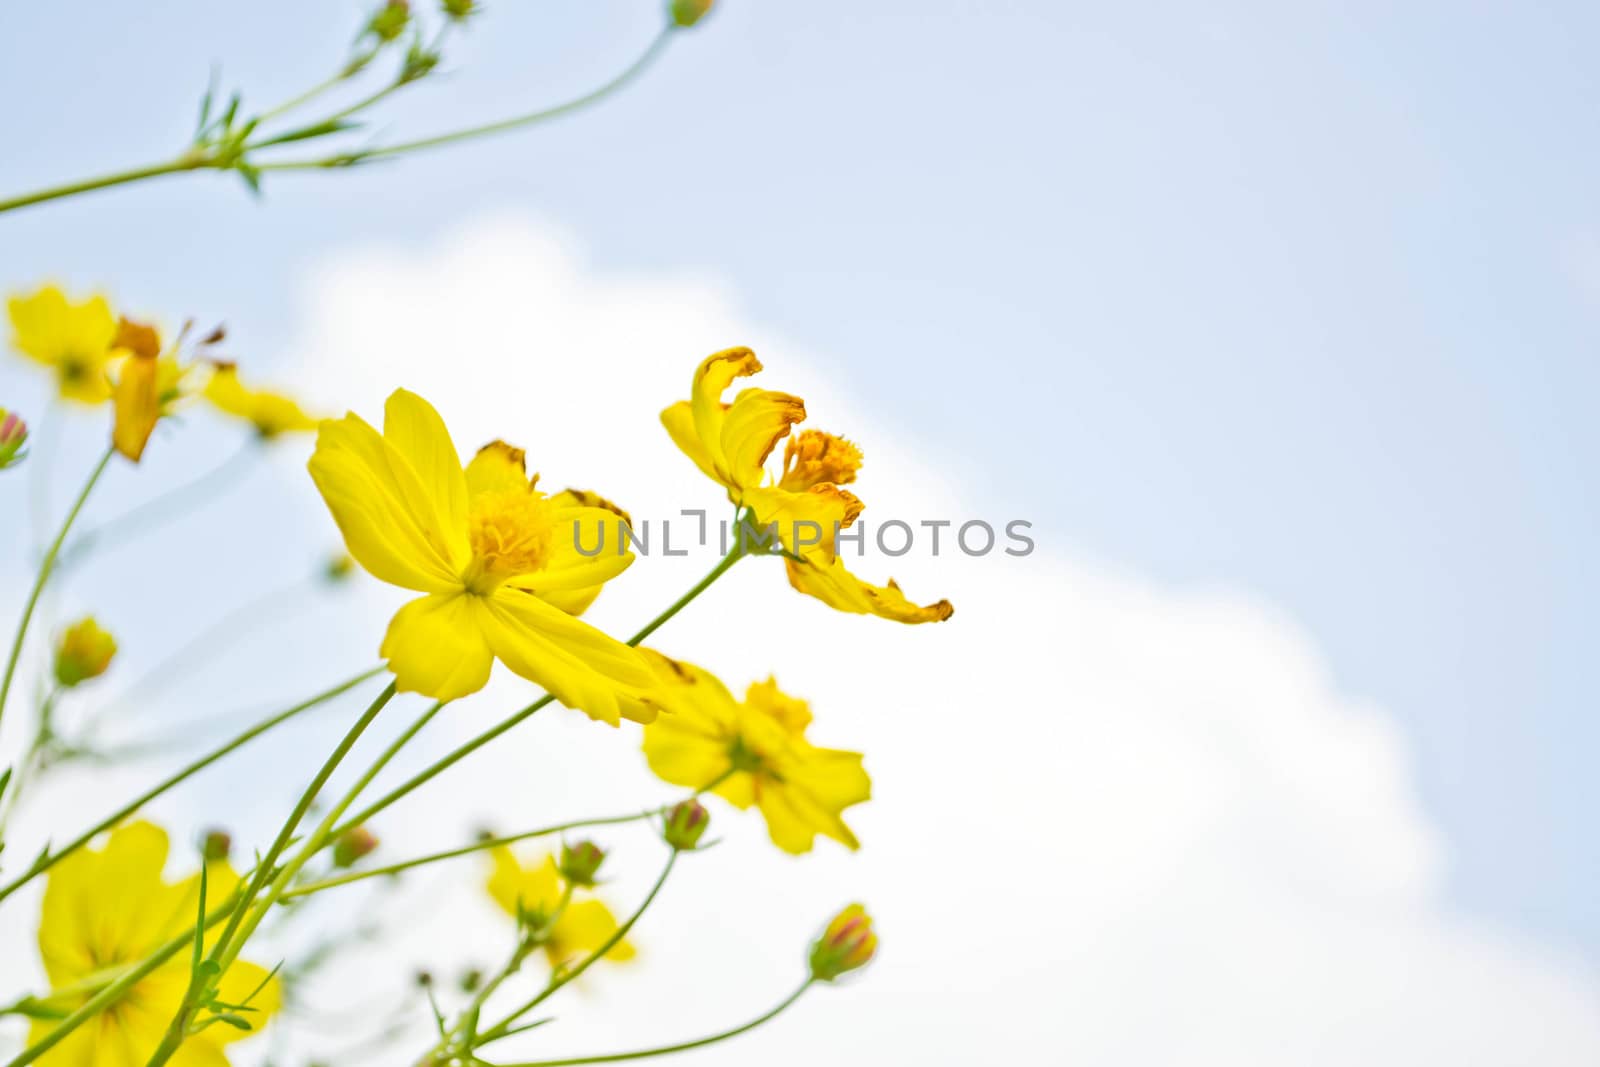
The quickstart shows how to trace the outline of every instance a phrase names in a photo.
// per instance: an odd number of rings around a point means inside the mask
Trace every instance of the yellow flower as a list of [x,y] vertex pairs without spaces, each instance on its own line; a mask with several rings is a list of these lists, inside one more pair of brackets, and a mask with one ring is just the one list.
[[948,619],[954,610],[946,599],[923,607],[908,600],[892,579],[882,587],[855,578],[836,554],[836,533],[852,525],[865,505],[842,486],[854,482],[862,461],[860,449],[845,439],[810,429],[787,442],[782,473],[774,479],[764,467],[773,449],[806,415],[803,400],[792,395],[754,388],[741,391],[731,405],[721,399],[736,379],[758,373],[763,367],[749,348],[735,348],[713,354],[700,364],[694,378],[691,400],[677,402],[662,413],[662,421],[674,441],[707,475],[727,489],[731,503],[751,511],[759,528],[775,528],[785,554],[790,585],[843,611],[869,614],[910,624]]
[[119,325],[105,297],[96,295],[81,303],[72,303],[57,286],[46,286],[31,295],[11,297],[7,307],[13,331],[12,345],[23,355],[55,371],[59,395],[64,399],[91,404],[101,403],[110,396],[106,370],[112,358]]
[[[559,873],[555,857],[551,855],[530,866],[523,866],[508,846],[492,849],[493,871],[487,883],[487,890],[496,903],[515,919],[526,916],[537,926],[555,916],[554,923],[545,933],[546,939],[541,946],[553,968],[567,966],[599,949],[618,928],[617,919],[605,904],[595,899],[569,901],[563,910],[560,905],[566,887]],[[624,962],[634,958],[636,951],[625,939],[609,949],[604,958],[611,962]]]
[[773,843],[794,855],[810,851],[819,832],[855,850],[860,844],[843,819],[844,809],[870,799],[871,784],[859,753],[813,746],[804,735],[812,719],[808,704],[781,692],[773,679],[751,685],[742,704],[709,671],[650,652],[658,671],[678,692],[673,713],[645,727],[643,748],[652,771],[668,783],[698,789],[715,782],[712,792],[744,810],[756,805],[765,817]]
[[246,388],[239,380],[236,365],[229,363],[218,363],[204,390],[204,397],[217,410],[250,423],[260,438],[270,440],[286,433],[310,432],[317,428],[318,420],[305,412],[296,401],[286,395],[270,391]]
[[86,617],[64,630],[57,647],[54,662],[54,676],[61,686],[71,688],[105,673],[117,651],[117,644],[112,635],[100,627],[93,617]]
[[[487,681],[495,658],[568,705],[615,726],[623,716],[643,723],[656,715],[655,677],[642,654],[568,614],[586,607],[600,587],[633,562],[617,541],[617,514],[569,495],[547,496],[527,477],[523,453],[500,441],[484,447],[464,470],[438,412],[420,397],[401,389],[388,398],[382,435],[356,415],[322,423],[309,470],[341,530],[350,554],[377,579],[425,594],[400,608],[380,648],[401,689],[448,701],[478,691]],[[610,527],[612,549],[587,557],[576,548],[595,545],[600,527]]]
[[[168,854],[167,833],[147,822],[136,822],[114,830],[102,850],[81,849],[65,857],[47,876],[38,943],[53,992],[45,1003],[64,1014],[76,1009],[123,968],[137,963],[175,937],[194,928],[199,908],[199,874],[172,885],[162,875]],[[190,977],[190,954],[182,951],[138,983],[99,1016],[79,1027],[37,1061],[43,1067],[118,1067],[144,1063],[158,1045],[184,997]],[[238,1006],[254,992],[249,1011],[239,1013],[257,1032],[280,1007],[280,987],[261,966],[239,961],[221,978],[218,999]],[[180,1067],[227,1067],[225,1045],[249,1035],[229,1025],[210,1025],[189,1038],[171,1062]],[[207,901],[220,903],[237,883],[237,875],[222,861],[208,866]],[[43,1039],[57,1026],[57,1019],[34,1021],[29,1043]]]

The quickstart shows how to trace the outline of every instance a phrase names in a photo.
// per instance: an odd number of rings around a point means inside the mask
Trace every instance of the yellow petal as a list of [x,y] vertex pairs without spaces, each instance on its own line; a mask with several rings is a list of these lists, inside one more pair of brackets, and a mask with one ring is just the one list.
[[[597,900],[585,900],[570,903],[556,924],[547,953],[554,965],[569,964],[599,949],[618,930],[618,923],[614,915],[605,904]],[[635,957],[636,951],[625,939],[608,949],[603,959],[609,962],[624,962]]]
[[482,628],[488,612],[478,596],[464,592],[429,594],[405,604],[391,622],[380,650],[394,676],[400,692],[416,692],[437,700],[450,701],[474,693],[487,683],[494,660]]
[[717,468],[715,461],[698,434],[695,424],[692,404],[688,401],[679,401],[661,412],[661,421],[674,442],[709,478],[725,485],[732,491],[736,489]]
[[733,490],[745,487],[734,479],[723,449],[723,431],[727,407],[721,400],[722,395],[737,378],[756,374],[763,368],[751,349],[740,347],[715,353],[702,361],[695,374],[691,397],[691,413],[696,435],[717,473],[716,478]]
[[320,425],[316,449],[307,467],[342,533],[350,554],[378,579],[420,592],[441,592],[460,588],[459,569],[453,566],[442,542],[428,526],[437,521],[431,506],[421,512],[413,506],[423,495],[415,474],[374,429],[354,414],[339,420],[328,420]]
[[480,448],[466,468],[465,476],[470,498],[482,494],[530,488],[530,480],[526,472],[525,452],[499,439]]
[[468,516],[467,484],[460,460],[443,420],[429,402],[402,388],[390,395],[385,407],[384,437],[411,466],[434,507],[447,548],[447,556],[463,560],[469,553],[467,540]]
[[[805,851],[811,847],[811,838],[819,832],[853,849],[859,848],[859,842],[841,817],[845,808],[869,800],[871,795],[870,779],[862,766],[862,754],[808,746],[795,758],[785,760],[781,766],[782,786],[764,791],[759,802],[774,842],[788,851]],[[798,847],[803,835],[805,840],[804,848]]]
[[657,704],[651,691],[655,680],[642,654],[527,592],[503,586],[486,600],[484,631],[493,653],[514,672],[540,686],[563,704],[583,711],[598,720],[617,725],[623,717],[642,722],[653,720]]
[[114,423],[112,439],[117,452],[137,464],[162,413],[162,400],[159,378],[159,361],[157,356],[134,354],[123,360],[113,392]]
[[546,861],[529,866],[523,866],[509,847],[501,846],[491,850],[490,855],[494,867],[486,886],[489,894],[507,914],[515,918],[519,913],[519,904],[523,912],[550,911],[558,903],[562,892],[560,880],[553,865]]
[[835,558],[831,565],[785,560],[791,586],[797,590],[817,598],[835,609],[847,612],[872,615],[908,624],[947,620],[953,615],[953,608],[947,599],[924,606],[919,606],[908,600],[893,579],[882,587],[869,584],[851,574],[841,559]]
[[766,390],[750,389],[743,391],[725,414],[721,437],[722,452],[733,483],[747,489],[761,485],[765,478],[765,462],[778,442],[789,434],[793,425],[804,420],[806,413],[803,401],[792,395]]
[[838,533],[852,525],[863,509],[862,503],[851,492],[830,484],[816,484],[801,492],[772,487],[749,490],[744,494],[744,503],[753,511],[756,525],[764,537],[775,533],[785,551],[829,563],[834,557]]
[[199,1035],[200,1041],[192,1040],[188,1043],[203,1044],[205,1037],[218,1046],[243,1039],[261,1031],[273,1015],[277,1014],[282,1004],[281,984],[276,976],[268,978],[269,970],[257,964],[241,960],[234,963],[219,982],[219,999],[231,1004],[240,1004],[250,996],[249,1007],[254,1010],[241,1014],[251,1023],[252,1031],[243,1031],[227,1025],[217,1025],[208,1028]]

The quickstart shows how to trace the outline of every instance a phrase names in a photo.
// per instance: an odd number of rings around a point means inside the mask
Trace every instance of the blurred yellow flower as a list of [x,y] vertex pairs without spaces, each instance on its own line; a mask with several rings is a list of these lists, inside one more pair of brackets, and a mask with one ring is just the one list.
[[380,648],[401,689],[448,701],[473,693],[486,684],[495,658],[568,705],[615,726],[624,717],[643,722],[654,718],[658,706],[654,673],[639,652],[571,616],[565,608],[582,609],[604,583],[624,570],[634,558],[620,547],[585,556],[576,545],[595,545],[600,528],[610,528],[614,545],[619,517],[611,510],[540,492],[526,473],[523,452],[499,441],[483,448],[464,470],[440,415],[421,397],[400,389],[388,399],[382,435],[354,414],[321,423],[309,470],[341,530],[351,556],[378,579],[425,594],[400,608]]
[[675,403],[662,412],[662,421],[675,443],[703,472],[727,489],[731,503],[750,510],[761,529],[774,528],[785,552],[790,585],[840,610],[873,615],[906,623],[942,621],[954,612],[946,599],[923,607],[908,600],[892,579],[882,587],[855,578],[836,554],[836,533],[852,525],[865,505],[842,486],[854,482],[862,461],[860,449],[845,439],[809,429],[787,443],[782,474],[773,479],[764,466],[773,449],[806,415],[803,400],[792,395],[754,388],[742,390],[731,405],[721,399],[736,379],[758,373],[763,367],[749,348],[735,348],[713,354],[699,365],[692,385],[692,399]]
[[[47,876],[38,943],[52,990],[45,1005],[66,1015],[117,977],[120,969],[136,964],[175,937],[194,928],[199,908],[199,874],[173,885],[162,878],[169,847],[167,833],[147,822],[135,822],[113,831],[103,850],[79,849],[61,860]],[[99,1016],[79,1027],[36,1061],[43,1067],[122,1067],[144,1063],[161,1041],[186,992],[190,976],[190,954],[182,951],[135,985]],[[257,1032],[281,1005],[279,984],[259,965],[238,961],[220,978],[219,1000],[236,1005],[250,998],[248,1011],[239,1013]],[[229,1025],[212,1025],[189,1037],[171,1063],[183,1067],[226,1067],[225,1045],[250,1035]],[[207,900],[220,903],[238,882],[237,875],[223,861],[208,865]],[[31,1024],[30,1043],[42,1040],[57,1026],[56,1019],[38,1019]]]
[[[555,857],[551,854],[530,866],[523,866],[509,847],[502,846],[491,850],[493,870],[486,887],[490,896],[513,918],[528,916],[535,924],[555,918],[541,947],[552,967],[558,968],[572,964],[600,947],[618,928],[617,919],[605,904],[596,899],[569,900],[563,909],[561,903],[567,888],[560,875]],[[636,951],[626,940],[621,940],[607,952],[604,958],[610,962],[624,962],[634,958]]]
[[295,400],[281,393],[247,388],[239,380],[236,366],[231,363],[218,363],[204,389],[203,396],[213,407],[223,413],[248,422],[262,440],[270,440],[286,433],[310,432],[317,428],[318,420],[305,412]]
[[96,295],[80,303],[72,303],[58,286],[46,286],[30,295],[9,298],[8,311],[13,332],[12,345],[23,355],[55,371],[59,396],[65,399],[93,405],[104,401],[110,396],[106,370],[112,359],[119,325],[105,297]]
[[774,843],[794,855],[809,851],[819,833],[854,849],[860,844],[843,819],[844,809],[870,799],[871,783],[859,753],[818,747],[804,737],[812,717],[807,703],[780,692],[774,679],[751,685],[742,703],[714,676],[697,667],[650,652],[659,674],[679,693],[673,713],[645,727],[643,749],[653,773],[671,784],[699,789],[716,782],[710,791],[742,809],[759,807]]
[[53,668],[56,681],[61,686],[71,688],[105,673],[117,651],[117,644],[112,635],[100,627],[93,617],[86,617],[64,630],[56,649]]

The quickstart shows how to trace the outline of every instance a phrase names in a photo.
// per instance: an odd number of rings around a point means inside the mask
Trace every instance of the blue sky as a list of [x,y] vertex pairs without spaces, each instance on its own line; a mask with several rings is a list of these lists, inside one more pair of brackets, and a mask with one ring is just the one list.
[[[1045,539],[1185,587],[1240,586],[1273,601],[1307,627],[1332,663],[1339,689],[1384,707],[1409,739],[1424,803],[1450,839],[1452,901],[1595,952],[1600,946],[1592,757],[1599,743],[1590,666],[1600,571],[1594,566],[1600,263],[1594,56],[1600,13],[1585,5],[1365,4],[1062,5],[1057,3],[784,5],[729,2],[630,93],[575,122],[366,172],[275,180],[259,206],[233,181],[198,175],[17,215],[0,223],[0,281],[11,287],[45,275],[110,287],[130,302],[225,319],[260,352],[279,350],[305,266],[330,250],[398,233],[427,239],[490,205],[546,216],[580,237],[602,270],[691,270],[727,280],[751,315],[808,344],[889,431],[980,492],[987,511],[1032,517]],[[28,5],[0,12],[0,64],[13,88],[0,115],[6,192],[161,156],[182,143],[211,63],[262,103],[293,93],[338,62],[356,7],[304,4]],[[386,111],[385,129],[419,133],[569,95],[603,79],[645,44],[657,23],[651,0],[597,0],[583,5],[499,4],[452,55],[449,76]]]

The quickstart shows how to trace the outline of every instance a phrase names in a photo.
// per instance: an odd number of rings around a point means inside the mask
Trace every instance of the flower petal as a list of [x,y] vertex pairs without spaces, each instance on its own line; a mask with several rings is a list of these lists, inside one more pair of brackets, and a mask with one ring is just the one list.
[[773,528],[782,547],[790,553],[825,563],[831,563],[835,557],[837,534],[856,520],[864,506],[851,492],[830,484],[818,484],[799,492],[772,487],[750,490],[745,493],[744,502],[754,513],[756,524],[764,535]]
[[694,419],[693,408],[690,401],[679,401],[664,410],[661,415],[661,421],[675,444],[711,479],[727,486],[731,490],[735,489],[718,469],[712,456],[698,434]]
[[[611,910],[599,900],[584,900],[570,903],[555,926],[550,947],[552,963],[559,965],[573,962],[599,949],[618,929],[618,922]],[[607,951],[603,959],[609,962],[624,962],[635,957],[637,951],[625,940],[621,940]]]
[[718,474],[716,478],[731,489],[742,488],[734,479],[723,451],[723,429],[727,407],[720,398],[736,378],[757,374],[763,367],[750,348],[738,347],[717,352],[703,360],[695,372],[691,396],[691,411],[695,432]]
[[869,584],[854,576],[845,566],[842,560],[835,557],[831,564],[785,560],[790,584],[797,590],[817,598],[837,610],[853,613],[868,614],[908,624],[948,620],[953,614],[953,607],[947,599],[920,607],[908,600],[892,578],[882,587]]
[[[513,579],[509,584],[533,593],[572,615],[581,615],[598,595],[605,583],[623,572],[635,561],[630,546],[625,518],[612,509],[587,506],[564,506],[553,511],[555,534],[548,563],[538,572]],[[551,499],[557,503],[572,499],[569,491]]]
[[721,436],[721,447],[725,463],[734,484],[747,489],[761,485],[766,478],[765,463],[778,441],[789,435],[792,426],[806,418],[804,402],[793,395],[767,390],[749,389],[742,392],[725,414]]
[[481,598],[463,591],[430,594],[405,604],[391,622],[380,650],[401,692],[414,692],[442,701],[454,700],[478,691],[488,682],[494,660],[482,629],[484,612]]
[[639,652],[528,592],[503,586],[486,600],[482,623],[490,648],[512,671],[542,687],[564,705],[584,711],[593,718],[617,726],[623,716],[643,723],[653,720],[660,703],[650,666]]
[[525,452],[501,440],[497,440],[479,449],[467,466],[465,476],[469,498],[486,493],[530,488],[530,481],[526,471]]
[[460,460],[443,420],[428,402],[415,394],[401,388],[390,395],[385,406],[384,437],[412,467],[434,507],[450,558],[463,561],[470,553],[467,536],[468,522],[467,483]]
[[424,497],[414,472],[370,425],[352,413],[343,419],[324,421],[319,428],[317,446],[307,467],[342,533],[350,554],[378,579],[420,592],[441,592],[460,587],[457,571],[429,526],[437,521],[431,507],[420,513],[413,505]]

